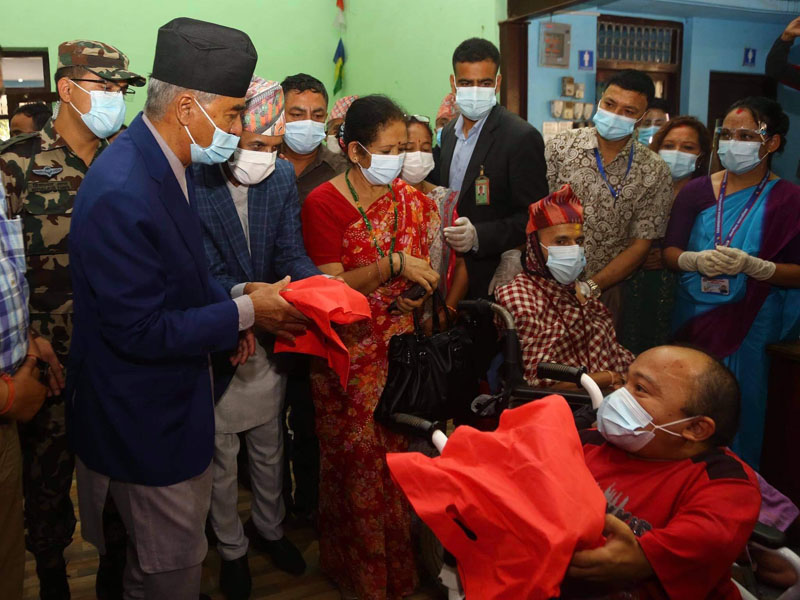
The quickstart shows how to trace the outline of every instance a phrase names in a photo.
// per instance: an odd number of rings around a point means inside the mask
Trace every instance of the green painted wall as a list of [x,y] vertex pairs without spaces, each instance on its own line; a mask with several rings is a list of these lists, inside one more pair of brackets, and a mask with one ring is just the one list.
[[[3,26],[0,41],[3,47],[49,47],[51,60],[51,69],[55,69],[57,45],[62,41],[80,38],[98,39],[116,45],[130,57],[132,70],[148,76],[151,69],[158,27],[175,17],[186,16],[215,22],[244,30],[252,37],[259,55],[256,73],[266,78],[280,80],[288,74],[304,71],[321,79],[331,91],[333,83],[333,55],[339,35],[334,25],[336,14],[335,0],[239,0],[233,3],[214,0],[132,0],[122,3],[105,0],[39,0],[33,12],[30,3],[3,1]],[[385,93],[397,100],[408,112],[434,115],[441,99],[449,90],[450,59],[455,46],[466,37],[482,36],[498,43],[498,22],[504,18],[506,0],[346,0],[347,27],[344,36],[347,57],[344,94]],[[128,121],[142,108],[144,100],[143,89],[129,107]]]

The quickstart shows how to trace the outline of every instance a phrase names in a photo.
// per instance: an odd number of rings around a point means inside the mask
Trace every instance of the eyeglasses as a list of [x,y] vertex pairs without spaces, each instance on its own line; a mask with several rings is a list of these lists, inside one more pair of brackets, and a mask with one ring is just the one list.
[[733,129],[722,127],[717,127],[715,133],[720,141],[728,141],[732,140],[741,141],[764,141],[767,136],[767,131],[765,126],[761,123],[761,128],[756,130],[744,128]]
[[431,122],[429,117],[423,115],[419,115],[413,114],[415,115],[405,115],[407,121],[416,121],[421,123],[428,124]]
[[103,84],[103,91],[108,92],[120,92],[126,100],[128,99],[132,99],[136,91],[127,87],[123,89],[117,84],[102,79],[72,78],[71,81],[76,82],[83,82],[99,84]]

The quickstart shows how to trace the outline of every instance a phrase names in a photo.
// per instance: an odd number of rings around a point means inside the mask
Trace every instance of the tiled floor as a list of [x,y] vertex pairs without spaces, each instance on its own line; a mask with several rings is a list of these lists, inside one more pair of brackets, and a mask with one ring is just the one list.
[[[287,525],[287,536],[300,548],[308,565],[305,575],[294,577],[274,568],[269,558],[251,549],[249,562],[253,579],[253,599],[284,600],[338,600],[340,596],[332,582],[320,571],[318,560],[318,544],[314,530],[308,526],[303,526],[290,521]],[[75,600],[95,598],[94,588],[97,565],[97,554],[94,547],[82,539],[79,520],[73,542],[66,552],[72,597]],[[202,584],[202,591],[211,595],[214,600],[225,600],[218,588],[219,558],[215,549],[211,548],[204,564]],[[32,600],[38,598],[38,582],[32,555],[27,554],[24,598]],[[412,600],[432,600],[439,597],[432,588],[428,587],[411,596]],[[247,491],[241,490],[239,508],[244,519],[249,514],[250,496]],[[73,502],[77,503],[75,482],[73,482],[72,494]]]

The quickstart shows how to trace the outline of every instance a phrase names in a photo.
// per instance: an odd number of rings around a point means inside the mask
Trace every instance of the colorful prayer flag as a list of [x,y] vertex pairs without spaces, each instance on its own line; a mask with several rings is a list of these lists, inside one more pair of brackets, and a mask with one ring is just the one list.
[[343,70],[345,59],[345,52],[342,35],[345,28],[344,7],[344,0],[336,0],[337,12],[337,17],[334,25],[339,29],[340,36],[334,56],[333,61],[335,66],[334,71],[334,80],[335,78],[333,93],[334,95],[340,91],[343,87]]
[[335,80],[333,92],[335,94],[341,90],[343,86],[343,70],[345,59],[345,52],[343,42],[340,38],[337,46],[333,61],[335,65]]

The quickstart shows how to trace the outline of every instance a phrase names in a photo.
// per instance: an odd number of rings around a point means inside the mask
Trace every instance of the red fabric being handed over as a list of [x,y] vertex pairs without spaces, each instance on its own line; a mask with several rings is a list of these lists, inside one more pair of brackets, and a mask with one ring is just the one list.
[[293,343],[277,338],[274,347],[275,352],[292,352],[312,355],[327,359],[328,364],[338,375],[343,388],[347,386],[350,363],[349,352],[333,327],[334,323],[342,325],[370,318],[371,314],[368,302],[365,296],[341,281],[319,275],[291,283],[281,294],[286,300],[311,321],[305,333],[297,336]]
[[562,396],[549,397],[503,413],[497,431],[481,432],[466,426],[458,427],[448,441],[440,457],[430,458],[418,453],[387,454],[387,461],[394,480],[404,492],[420,517],[456,558],[466,597],[487,600],[547,599],[558,596],[561,582],[574,552],[602,544],[606,500],[585,463],[581,444],[570,409]]

